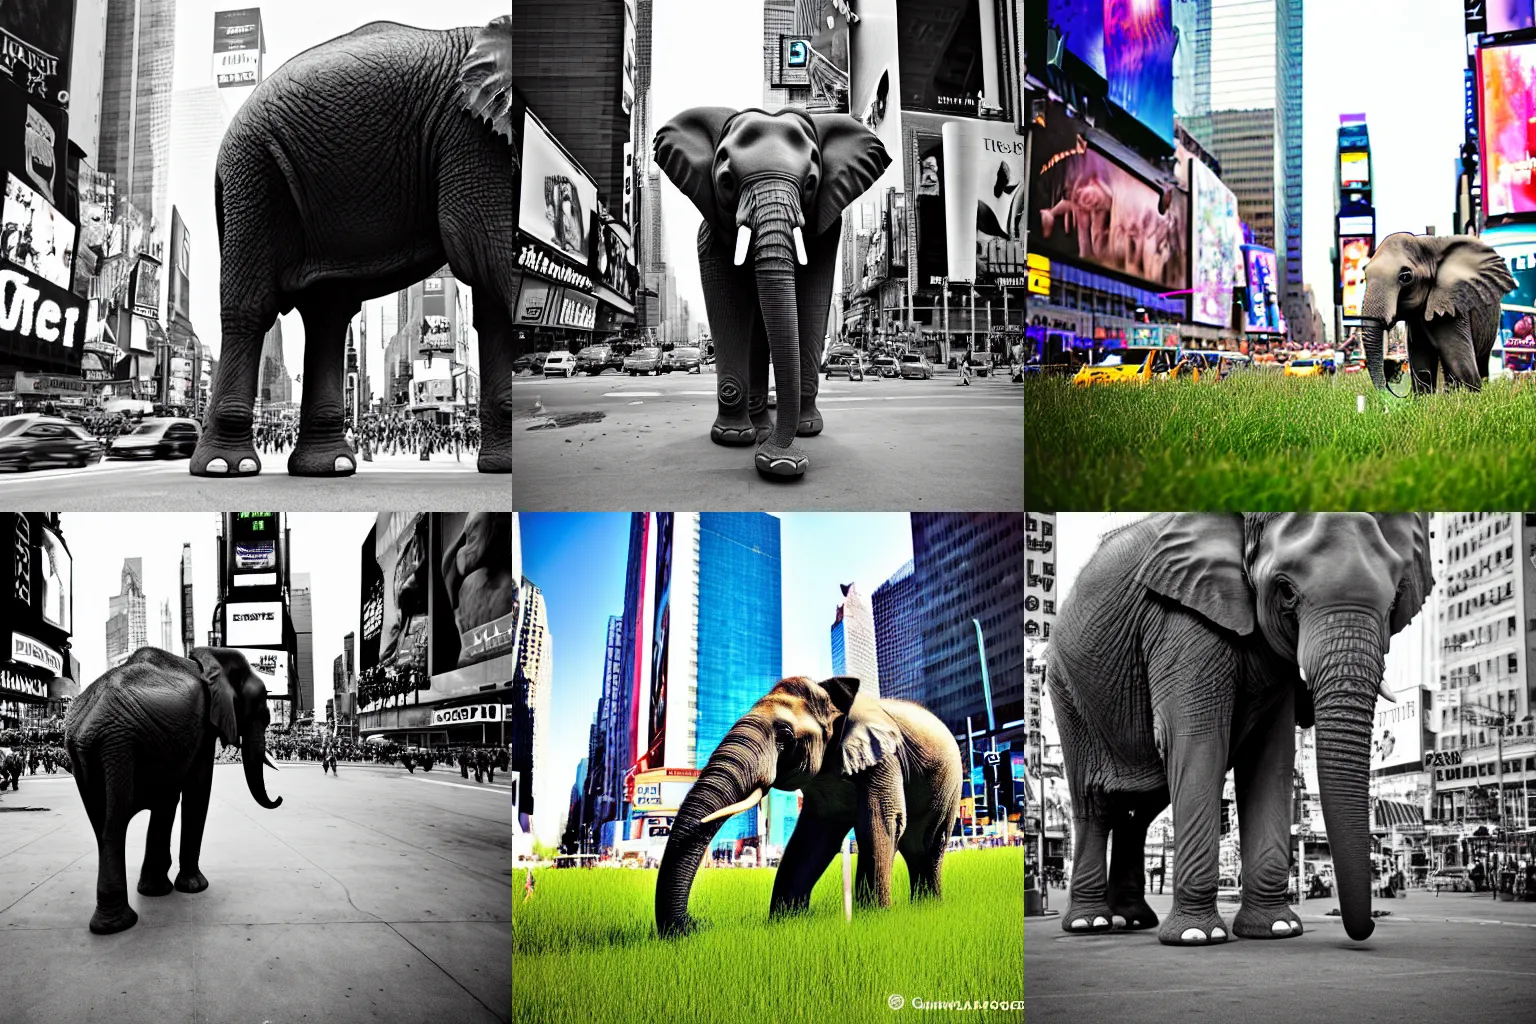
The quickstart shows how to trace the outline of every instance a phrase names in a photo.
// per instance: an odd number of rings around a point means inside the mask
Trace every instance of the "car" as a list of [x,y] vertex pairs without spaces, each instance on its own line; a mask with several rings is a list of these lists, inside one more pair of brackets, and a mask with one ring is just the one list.
[[834,362],[832,361],[857,353],[855,348],[845,345],[839,345],[828,348],[820,369],[825,374]]
[[1216,897],[1218,901],[1231,901],[1235,902],[1241,900],[1241,890],[1234,876],[1219,876]]
[[829,360],[826,372],[826,378],[830,380],[833,376],[845,376],[852,380],[864,380],[865,367],[862,357],[859,353],[851,351],[846,354],[833,357]]
[[661,372],[671,372],[675,370],[683,372],[700,372],[700,349],[693,347],[677,347],[664,354],[661,366]]
[[1129,361],[1118,355],[1109,355],[1100,365],[1083,365],[1073,377],[1073,386],[1089,386],[1097,384],[1124,383],[1143,384],[1151,380],[1167,379],[1175,368],[1172,353],[1160,349],[1149,352],[1144,360],[1137,362],[1133,356]]
[[1427,886],[1437,890],[1444,889],[1456,892],[1470,892],[1474,890],[1467,867],[1457,865],[1444,867],[1432,873],[1428,878]]
[[900,365],[897,358],[889,355],[880,355],[871,360],[871,371],[883,378],[896,378],[900,376]]
[[1309,358],[1294,358],[1287,362],[1282,374],[1287,377],[1318,377],[1324,375],[1325,369],[1323,361]]
[[901,358],[899,369],[899,374],[902,379],[931,379],[933,375],[933,367],[926,357],[918,353],[906,353]]
[[624,359],[623,368],[629,375],[634,376],[642,373],[647,374],[659,374],[663,354],[660,348],[654,347],[640,348]]
[[558,376],[569,378],[575,374],[577,369],[576,356],[568,351],[555,351],[548,354],[543,363],[542,372],[545,377]]
[[195,420],[180,418],[146,418],[134,429],[115,438],[106,456],[111,459],[154,459],[178,457],[191,457],[199,439],[200,427]]
[[535,358],[535,354],[526,354],[516,358],[511,366],[514,374],[522,373],[523,371],[530,370]]
[[104,447],[99,440],[79,426],[63,418],[36,414],[21,414],[0,418],[0,468],[20,470],[53,466],[87,466],[101,461]]
[[591,376],[599,375],[603,369],[611,367],[622,368],[622,360],[615,364],[612,349],[607,345],[590,345],[582,348],[576,354],[575,368],[577,372],[584,372]]

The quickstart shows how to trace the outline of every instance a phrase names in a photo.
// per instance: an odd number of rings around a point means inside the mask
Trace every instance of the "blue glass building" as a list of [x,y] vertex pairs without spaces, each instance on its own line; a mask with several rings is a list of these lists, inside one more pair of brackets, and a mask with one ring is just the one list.
[[923,701],[923,631],[921,607],[913,559],[909,561],[874,591],[871,598],[882,697],[919,701]]

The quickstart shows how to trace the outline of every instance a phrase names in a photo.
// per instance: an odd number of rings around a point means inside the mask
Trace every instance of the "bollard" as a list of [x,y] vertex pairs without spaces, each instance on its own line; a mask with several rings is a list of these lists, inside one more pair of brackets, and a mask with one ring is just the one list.
[[1365,410],[1365,397],[1362,393],[1357,396],[1357,413],[1363,413]]

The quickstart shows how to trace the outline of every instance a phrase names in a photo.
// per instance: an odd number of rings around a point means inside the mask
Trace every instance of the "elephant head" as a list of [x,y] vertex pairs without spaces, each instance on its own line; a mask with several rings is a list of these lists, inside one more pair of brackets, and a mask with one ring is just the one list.
[[1385,237],[1365,267],[1365,288],[1360,317],[1367,322],[1361,333],[1370,377],[1378,388],[1387,386],[1383,370],[1383,332],[1400,321],[1409,323],[1411,333],[1418,328],[1431,340],[1446,368],[1448,378],[1475,389],[1480,387],[1481,377],[1475,357],[1474,340],[1497,320],[1500,298],[1516,284],[1505,262],[1492,248],[1472,235],[1434,236],[1398,232]]
[[892,161],[878,138],[858,120],[843,114],[808,114],[792,107],[773,114],[757,109],[738,111],[722,107],[697,107],[677,115],[657,132],[654,144],[656,163],[701,213],[715,239],[725,244],[735,238],[734,263],[740,268],[751,255],[759,306],[777,383],[778,415],[774,432],[764,447],[784,449],[792,445],[800,412],[801,374],[815,374],[816,366],[802,366],[795,268],[808,265],[807,248],[819,252],[835,242],[843,210],[874,183]]
[[282,798],[270,799],[266,792],[262,769],[271,763],[265,752],[265,732],[270,722],[267,691],[261,677],[251,669],[246,659],[239,651],[226,648],[199,647],[190,652],[207,694],[207,715],[213,729],[224,746],[240,746],[247,785],[255,801],[265,808],[274,809],[282,805]]
[[1316,729],[1317,768],[1323,812],[1333,853],[1343,922],[1350,937],[1362,940],[1372,932],[1371,893],[1369,767],[1376,695],[1394,699],[1384,682],[1384,662],[1390,639],[1415,617],[1433,585],[1427,518],[1424,514],[1263,514],[1177,517],[1165,531],[1139,571],[1140,581],[1241,637],[1257,632],[1285,665],[1296,665],[1296,724]]
[[657,880],[655,910],[658,933],[664,937],[686,933],[694,926],[687,909],[692,882],[703,856],[726,818],[755,806],[771,788],[791,791],[803,788],[822,773],[849,775],[874,765],[901,745],[902,735],[894,720],[870,697],[857,698],[859,679],[838,676],[818,683],[802,676],[782,680],[741,718],[722,739],[682,803],[674,819]]

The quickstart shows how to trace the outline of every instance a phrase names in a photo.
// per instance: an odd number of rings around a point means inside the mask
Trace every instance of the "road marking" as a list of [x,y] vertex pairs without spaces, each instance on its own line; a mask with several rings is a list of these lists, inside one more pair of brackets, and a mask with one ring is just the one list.
[[408,780],[432,784],[452,786],[458,788],[464,788],[484,792],[505,792],[510,795],[510,785],[504,791],[500,786],[489,789],[483,784],[470,785],[463,783],[454,783],[414,777],[416,776],[408,775]]
[[601,397],[636,398],[649,397],[662,397],[664,393],[658,392],[611,392],[602,394]]

